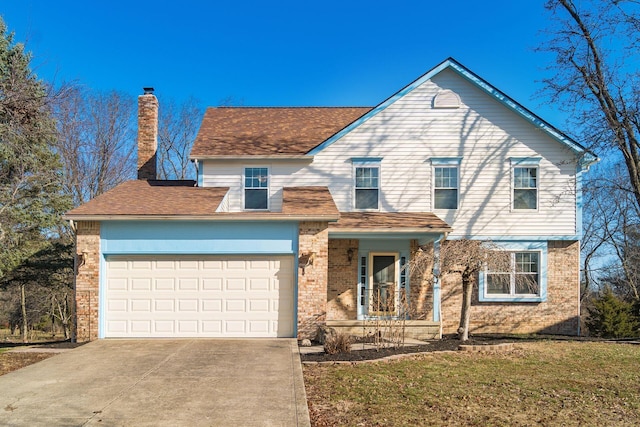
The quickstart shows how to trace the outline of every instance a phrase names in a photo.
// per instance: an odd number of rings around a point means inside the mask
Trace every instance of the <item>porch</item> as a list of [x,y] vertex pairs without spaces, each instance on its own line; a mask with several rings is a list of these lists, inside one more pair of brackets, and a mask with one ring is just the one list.
[[[449,229],[447,225],[431,213],[341,213],[340,221],[329,225],[327,299],[325,324],[338,332],[358,336],[365,336],[393,329],[394,335],[401,332],[405,338],[419,339],[433,339],[441,337],[440,307],[440,287],[434,276],[434,244],[444,238]],[[416,260],[422,263],[417,268]]]

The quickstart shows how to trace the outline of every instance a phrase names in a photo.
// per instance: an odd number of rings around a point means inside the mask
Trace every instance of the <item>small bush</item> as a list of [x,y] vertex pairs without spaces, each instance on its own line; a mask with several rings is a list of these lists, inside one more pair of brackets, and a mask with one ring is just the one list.
[[338,333],[336,334],[326,336],[324,346],[324,350],[326,354],[332,355],[340,353],[351,353],[351,346],[352,342],[351,337],[352,336],[345,334]]
[[633,306],[629,303],[624,301],[616,296],[610,288],[606,288],[601,296],[594,301],[592,307],[588,309],[589,313],[589,317],[587,320],[587,325],[592,335],[607,338],[619,338],[634,337],[638,336],[640,324],[638,317],[634,313]]

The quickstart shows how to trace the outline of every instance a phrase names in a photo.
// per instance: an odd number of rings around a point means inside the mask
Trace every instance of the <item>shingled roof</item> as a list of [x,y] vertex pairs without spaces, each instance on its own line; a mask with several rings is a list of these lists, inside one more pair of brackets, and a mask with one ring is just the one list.
[[228,188],[217,187],[205,188],[195,187],[195,181],[132,180],[123,183],[86,203],[68,212],[65,216],[70,219],[79,216],[90,216],[94,215],[107,216],[192,216],[213,215],[228,191]]
[[342,212],[338,222],[329,225],[329,232],[368,232],[372,230],[376,230],[382,232],[388,231],[399,232],[449,232],[453,229],[432,212],[419,212],[411,213],[397,212],[393,213],[379,212]]
[[371,107],[220,107],[207,109],[191,152],[191,158],[201,158],[221,156],[270,156],[303,155],[335,134],[369,111]]
[[301,219],[306,218],[320,220],[334,221],[338,219],[339,212],[327,187],[284,187],[283,191],[282,212],[222,212],[217,210],[229,189],[225,187],[195,187],[195,181],[159,181],[134,180],[122,183],[113,189],[70,211],[64,216],[71,220],[82,220],[109,217],[109,219],[124,219],[143,216],[150,219],[157,218],[176,218],[218,220],[279,220],[296,218]]

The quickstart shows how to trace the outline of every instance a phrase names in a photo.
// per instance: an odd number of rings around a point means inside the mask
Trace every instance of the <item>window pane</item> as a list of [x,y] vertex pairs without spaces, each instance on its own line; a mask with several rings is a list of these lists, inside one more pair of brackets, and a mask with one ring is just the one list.
[[491,273],[486,275],[487,281],[487,294],[510,294],[510,274],[499,274]]
[[537,188],[537,168],[514,168],[514,188]]
[[514,209],[536,209],[537,205],[537,192],[535,189],[531,190],[515,189],[514,192]]
[[435,188],[457,188],[457,168],[453,167],[445,167],[447,168],[439,167],[435,167]]
[[515,281],[515,294],[539,294],[539,283],[538,274],[516,274]]
[[367,189],[356,189],[356,209],[378,209],[378,189],[373,189],[369,190]]
[[267,196],[267,189],[245,189],[245,209],[268,209]]
[[538,253],[534,252],[524,252],[522,253],[515,253],[516,268],[516,272],[533,273],[538,273]]
[[457,209],[457,189],[446,189],[448,190],[440,189],[436,189],[434,196],[434,209]]
[[356,169],[356,188],[378,188],[378,168],[374,167],[361,167]]
[[268,188],[268,168],[245,168],[245,188]]

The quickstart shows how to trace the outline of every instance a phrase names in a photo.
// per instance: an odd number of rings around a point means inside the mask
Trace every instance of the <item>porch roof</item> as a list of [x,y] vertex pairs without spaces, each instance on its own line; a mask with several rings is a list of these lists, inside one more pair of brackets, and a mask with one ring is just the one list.
[[427,237],[433,237],[448,233],[452,231],[451,227],[432,212],[389,212],[341,212],[338,222],[329,224],[329,236],[336,238],[374,238],[378,237],[389,238],[410,238],[423,239]]

